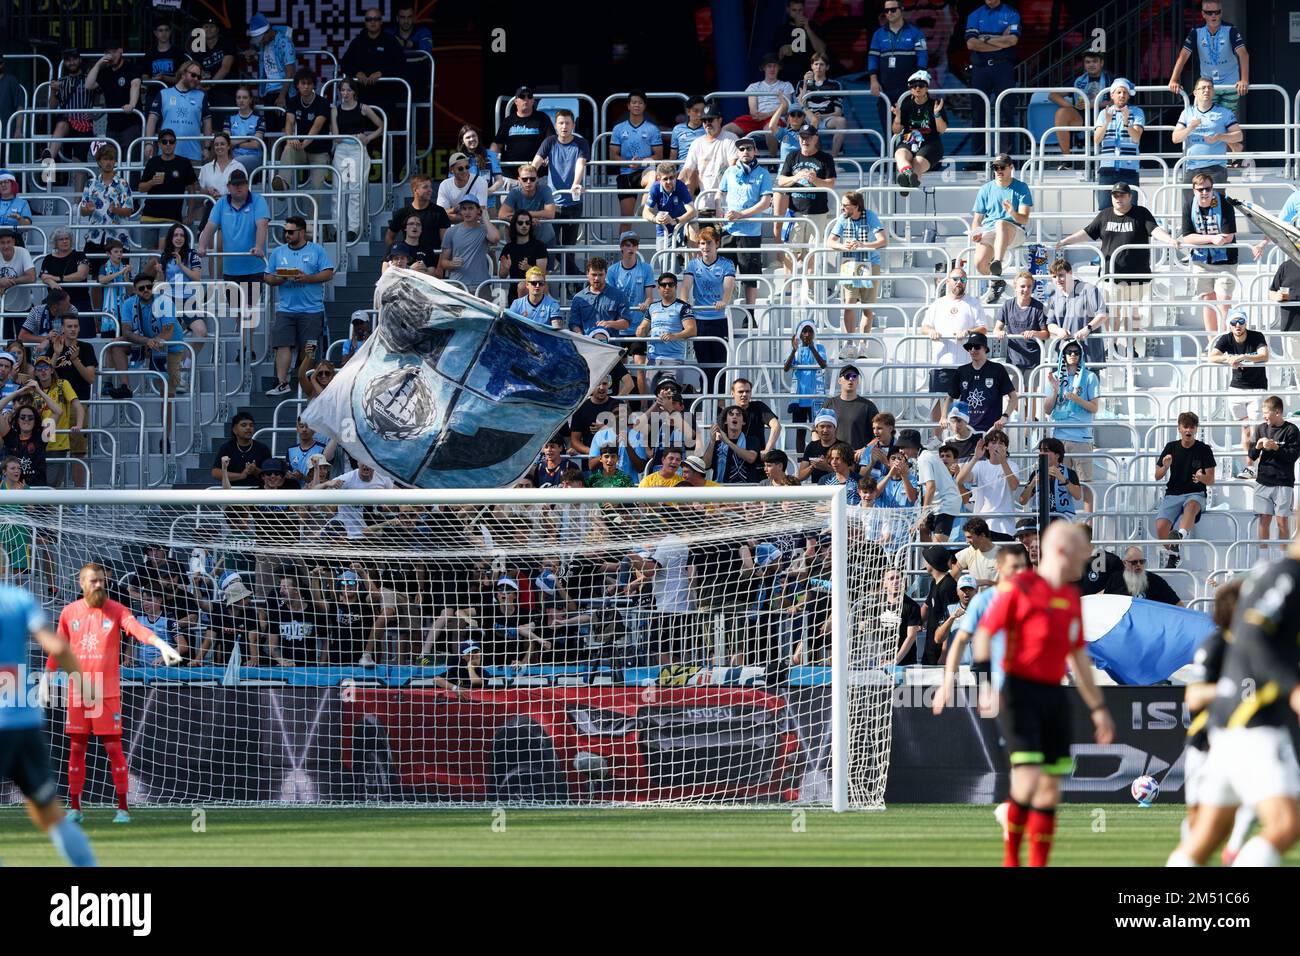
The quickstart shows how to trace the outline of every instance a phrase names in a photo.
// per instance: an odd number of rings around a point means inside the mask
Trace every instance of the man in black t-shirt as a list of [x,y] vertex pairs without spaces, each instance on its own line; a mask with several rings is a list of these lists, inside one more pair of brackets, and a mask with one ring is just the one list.
[[192,663],[203,663],[211,651],[213,664],[220,666],[226,665],[236,644],[240,646],[241,662],[244,666],[258,666],[261,661],[259,648],[261,643],[258,617],[252,601],[252,590],[239,578],[235,578],[226,585],[219,600],[212,603],[208,621],[198,652],[191,659]]
[[330,165],[330,140],[312,137],[316,134],[328,134],[330,130],[330,108],[325,98],[315,92],[317,77],[314,71],[303,67],[295,73],[295,91],[287,100],[283,135],[287,138],[282,157],[284,163],[293,166],[312,166],[309,183],[305,186],[301,183],[303,170],[297,170],[289,176],[289,183],[277,175],[271,182],[275,190],[291,188],[315,193],[323,189],[325,177]]
[[[1212,448],[1196,438],[1200,419],[1194,412],[1183,412],[1178,417],[1179,440],[1167,443],[1158,457],[1154,476],[1156,480],[1167,480],[1166,493],[1157,511],[1156,530],[1159,539],[1169,539],[1177,522],[1176,539],[1180,540],[1189,536],[1207,504],[1206,488],[1214,483],[1217,463]],[[1163,547],[1166,568],[1176,568],[1180,560],[1178,546],[1174,543]]]
[[[1247,311],[1238,307],[1228,314],[1229,333],[1219,336],[1212,346],[1208,358],[1211,363],[1228,365],[1232,371],[1229,388],[1245,394],[1229,403],[1233,419],[1244,422],[1242,434],[1243,449],[1248,455],[1254,443],[1252,424],[1260,420],[1260,402],[1268,387],[1267,372],[1263,365],[1270,357],[1267,341],[1261,332],[1247,328]],[[1254,470],[1248,466],[1238,474],[1238,478],[1254,478]]]
[[320,582],[326,570],[314,567],[309,575],[309,586],[305,586],[293,566],[283,566],[278,576],[278,599],[261,611],[262,630],[267,634],[268,655],[273,663],[283,666],[302,666],[328,663],[329,643],[328,608],[320,589]]
[[[1254,513],[1259,517],[1259,539],[1268,541],[1273,516],[1277,519],[1279,541],[1284,543],[1290,540],[1290,518],[1292,514],[1296,463],[1300,455],[1300,428],[1285,419],[1282,400],[1276,396],[1268,396],[1262,403],[1264,419],[1256,430],[1255,441],[1248,454],[1256,480],[1254,492]],[[1267,554],[1268,545],[1261,547],[1261,553]]]
[[260,479],[261,463],[271,457],[270,449],[263,443],[252,438],[254,427],[254,418],[249,412],[238,412],[231,423],[232,437],[220,445],[216,453],[211,471],[214,480],[221,481],[223,459],[228,459],[227,466],[231,483],[234,487],[259,489],[263,486]]
[[959,605],[957,581],[950,572],[956,566],[953,551],[939,545],[931,545],[923,550],[926,569],[931,575],[931,586],[925,601],[925,644],[922,652],[921,663],[928,666],[943,663],[943,646],[936,642],[935,636],[938,629],[951,616],[953,607]]
[[554,126],[549,116],[536,109],[536,98],[529,87],[521,86],[516,92],[512,111],[506,115],[496,133],[491,148],[497,152],[508,176],[514,176],[517,166],[532,161],[544,139],[555,134]]
[[422,225],[421,248],[430,248],[440,253],[444,234],[451,224],[446,210],[433,201],[434,190],[431,178],[423,174],[416,174],[411,177],[412,200],[395,211],[388,224],[385,239],[386,245],[390,246],[404,236],[406,220],[413,214],[420,216]]
[[[234,44],[223,35],[217,22],[209,16],[203,24],[204,34],[202,48],[193,50],[193,56],[201,67],[205,83],[202,87],[208,95],[209,101],[215,106],[229,107],[234,105],[234,84],[206,84],[207,80],[224,80],[236,78]],[[200,45],[196,42],[192,42],[193,48]]]
[[[62,334],[56,333],[50,336],[49,345],[41,354],[51,358],[54,369],[61,379],[68,381],[80,401],[85,402],[89,400],[92,386],[98,366],[95,349],[87,343],[79,340],[81,321],[79,315],[69,314],[63,317]],[[79,437],[84,447],[85,436],[72,436],[74,445]]]
[[[176,134],[170,129],[164,129],[159,132],[158,142],[159,150],[146,162],[137,187],[142,192],[170,195],[196,192],[197,178],[191,161],[176,154]],[[149,196],[145,201],[140,218],[142,222],[164,224],[183,223],[185,199],[155,199]],[[166,230],[161,230],[162,234],[159,239],[159,248],[165,239]]]
[[617,419],[618,402],[610,397],[612,378],[607,375],[597,383],[590,398],[582,404],[572,417],[569,428],[569,444],[575,454],[586,457],[593,454],[589,444],[597,432],[607,424],[617,424],[610,418]]
[[823,409],[816,416],[813,427],[814,437],[808,441],[803,452],[800,456],[798,478],[800,482],[809,481],[814,484],[818,483],[832,471],[826,459],[828,452],[837,442],[838,419],[835,413],[828,409]]
[[119,144],[123,155],[129,154],[131,144],[141,135],[143,129],[142,120],[132,111],[142,108],[142,83],[137,60],[127,60],[123,54],[123,43],[118,39],[108,39],[104,45],[105,55],[94,63],[86,79],[86,90],[91,93],[99,91],[103,98],[104,106],[119,112],[107,114],[107,135]]
[[[1269,286],[1269,300],[1279,303],[1280,321],[1279,329],[1284,332],[1300,332],[1300,265],[1285,255]],[[1289,362],[1300,362],[1300,337],[1288,336],[1285,340],[1286,357]],[[1285,368],[1283,372],[1280,388],[1291,388],[1298,378],[1292,368]]]
[[[920,188],[922,175],[938,166],[945,157],[941,134],[947,130],[947,121],[944,115],[944,101],[931,98],[928,92],[930,73],[919,69],[908,78],[910,94],[897,106],[890,105],[890,113],[897,122],[899,139],[894,155],[897,168],[896,182],[903,189]],[[880,107],[883,120],[887,102],[882,98]]]
[[838,377],[840,393],[824,402],[823,407],[834,411],[837,417],[837,439],[850,444],[856,450],[863,449],[871,439],[873,422],[879,410],[873,401],[857,394],[861,381],[861,373],[855,365],[847,364],[841,370]]
[[741,409],[745,417],[743,432],[745,436],[747,449],[758,451],[760,455],[765,451],[775,447],[781,430],[779,417],[765,402],[752,400],[753,387],[752,382],[745,378],[736,378],[731,385],[733,404]]
[[944,408],[943,417],[947,419],[950,406],[954,400],[964,401],[970,410],[970,425],[973,431],[982,434],[994,429],[1004,428],[1017,406],[1018,394],[1007,370],[1002,364],[988,360],[989,349],[987,335],[977,332],[969,335],[964,345],[971,361],[955,370],[949,386],[949,399]]
[[[810,190],[775,194],[774,216],[785,217],[788,208],[799,218],[791,225],[788,239],[782,235],[785,223],[775,222],[775,234],[778,242],[809,245],[819,244],[831,219],[827,190],[835,189],[836,171],[833,157],[820,148],[818,131],[815,126],[805,123],[797,129],[800,145],[799,151],[789,153],[781,163],[777,184],[780,188],[797,190],[801,187],[817,187]],[[796,259],[802,261],[806,248],[795,253]]]
[[377,641],[375,626],[378,615],[377,601],[378,593],[369,577],[359,564],[354,564],[352,568],[337,576],[332,613],[332,631],[329,652],[330,663],[345,666],[356,665],[369,666],[375,663],[373,655]]

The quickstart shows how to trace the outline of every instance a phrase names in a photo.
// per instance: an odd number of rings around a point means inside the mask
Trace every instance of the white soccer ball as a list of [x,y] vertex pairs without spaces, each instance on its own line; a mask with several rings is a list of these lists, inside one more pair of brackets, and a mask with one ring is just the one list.
[[1141,775],[1133,781],[1131,787],[1131,793],[1133,797],[1141,806],[1148,807],[1157,799],[1160,791],[1160,784],[1152,775]]

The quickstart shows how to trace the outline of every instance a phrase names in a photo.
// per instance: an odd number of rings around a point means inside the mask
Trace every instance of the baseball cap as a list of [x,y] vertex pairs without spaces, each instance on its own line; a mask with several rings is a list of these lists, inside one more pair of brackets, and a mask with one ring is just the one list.
[[839,378],[845,378],[850,372],[861,377],[861,372],[855,365],[850,363],[843,366],[839,373]]
[[602,327],[595,328],[588,334],[590,338],[603,341],[608,341],[611,337],[608,329]]
[[351,585],[359,583],[359,576],[351,569],[340,574],[337,579],[337,583]]
[[471,639],[465,642],[461,647],[460,652],[463,657],[473,653],[481,653],[481,647]]
[[787,109],[787,115],[791,116],[796,114],[801,116],[806,115],[806,108],[801,104],[796,102],[791,104]]
[[775,64],[779,65],[780,61],[777,55],[770,52],[765,54],[760,61],[760,67],[764,67],[770,64]]
[[416,250],[408,244],[404,242],[397,242],[389,250],[387,258],[390,262],[397,255],[404,256],[409,260],[414,259]]
[[496,588],[508,587],[516,591],[520,590],[518,582],[514,578],[507,576],[500,576],[496,582]]
[[738,138],[734,145],[738,149],[745,147],[757,148],[757,144],[753,138],[748,136]]
[[263,461],[260,466],[261,471],[265,473],[284,473],[286,469],[283,461],[276,458],[270,458]]
[[535,97],[530,87],[523,85],[516,89],[515,96],[518,99],[531,99]]
[[988,349],[989,344],[986,334],[979,332],[973,332],[966,338],[963,348],[967,350],[977,347]]
[[895,447],[900,449],[909,448],[920,450],[922,447],[921,439],[919,431],[915,429],[902,429],[897,435],[894,443]]
[[971,417],[968,403],[961,401],[954,401],[951,406],[948,413],[948,418],[958,418],[969,423]]
[[798,127],[797,134],[801,137],[818,135],[818,128],[809,123],[805,123]]
[[245,171],[241,169],[234,169],[227,178],[227,183],[246,183],[249,181]]
[[1111,189],[1111,194],[1131,194],[1132,190],[1129,184],[1121,181],[1114,184]]
[[963,573],[958,579],[957,584],[958,590],[965,589],[977,590],[978,586],[974,577],[968,573]]
[[459,199],[457,205],[473,205],[481,208],[481,203],[473,194],[466,194]]
[[755,550],[755,563],[759,566],[763,566],[772,562],[780,559],[781,555],[780,549],[774,544],[767,542],[763,542],[758,544]]
[[17,363],[14,355],[6,351],[0,351],[0,360],[7,360],[12,365],[16,365]]
[[927,564],[939,571],[944,571],[948,569],[953,552],[948,548],[938,545],[931,545],[922,550],[922,555]]
[[1013,160],[1008,153],[1003,152],[996,155],[992,162],[993,167],[1006,166],[1014,166]]
[[52,368],[53,366],[51,359],[45,356],[42,356],[35,359],[32,364],[35,367],[43,364]]
[[722,115],[717,105],[709,104],[705,108],[702,114],[702,119],[706,120],[715,118],[720,119]]
[[632,242],[635,244],[639,245],[640,240],[638,234],[633,230],[628,229],[622,232],[619,237],[619,243],[620,247],[624,242]]
[[533,579],[539,590],[547,594],[554,594],[556,589],[557,579],[553,570],[546,570]]
[[368,311],[364,310],[355,310],[352,314],[350,320],[351,324],[371,324],[371,317]]
[[1030,517],[1025,517],[1017,520],[1014,531],[1014,535],[1018,536],[1024,533],[1038,533],[1037,519]]
[[814,425],[819,425],[823,423],[829,423],[838,427],[838,418],[835,412],[830,409],[822,409],[817,415],[814,421]]
[[448,162],[448,168],[462,162],[468,162],[469,158],[464,152],[457,152],[450,155]]
[[688,468],[702,475],[707,474],[707,467],[700,456],[692,455],[685,458],[683,464]]
[[250,18],[248,26],[248,35],[254,38],[258,37],[267,32],[270,28],[269,22],[265,16],[257,12]]
[[921,82],[925,83],[927,86],[931,84],[931,77],[928,71],[922,69],[916,71],[908,77],[908,83]]

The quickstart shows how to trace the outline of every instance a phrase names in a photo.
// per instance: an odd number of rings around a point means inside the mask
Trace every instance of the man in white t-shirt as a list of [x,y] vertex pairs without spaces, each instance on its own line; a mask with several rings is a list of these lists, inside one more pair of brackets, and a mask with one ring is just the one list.
[[31,308],[32,295],[30,289],[22,288],[11,289],[11,287],[36,282],[36,276],[33,259],[27,249],[16,245],[16,232],[7,230],[0,230],[0,293],[3,297],[3,309],[9,312],[28,312]]
[[703,114],[705,135],[696,138],[691,144],[681,171],[681,177],[697,199],[695,204],[698,213],[712,213],[717,211],[720,202],[718,189],[722,176],[728,168],[737,161],[739,154],[735,145],[737,138],[733,133],[723,130],[721,113],[715,105],[708,105]]
[[462,220],[459,205],[462,199],[471,196],[477,199],[481,207],[487,208],[489,177],[480,173],[470,174],[469,169],[470,162],[466,154],[459,152],[452,154],[448,162],[451,175],[440,184],[437,193],[437,204],[443,208],[454,225]]
[[[930,372],[928,391],[932,394],[947,396],[956,370],[970,359],[962,348],[970,332],[987,332],[987,321],[982,304],[977,298],[967,295],[967,275],[964,269],[956,266],[948,275],[945,295],[931,303],[921,327],[921,332],[940,345],[934,360],[935,368]],[[939,398],[934,404],[931,415],[931,421],[939,421],[943,399]]]
[[[974,514],[983,516],[1014,513],[1016,509],[1011,493],[1019,487],[1019,478],[1009,459],[1009,442],[1006,432],[995,430],[980,438],[976,443],[973,455],[959,471],[955,481],[971,490]],[[994,540],[1013,541],[1014,517],[987,517],[987,523]]]
[[[761,65],[765,78],[748,85],[745,91],[748,95],[748,114],[739,116],[723,129],[739,137],[750,136],[766,128],[770,119],[781,107],[783,102],[787,104],[795,103],[797,94],[792,84],[779,78],[780,64],[775,54],[767,54]],[[775,151],[775,138],[768,133],[770,151]]]
[[951,533],[955,517],[961,513],[962,499],[955,480],[936,450],[922,450],[920,434],[916,429],[903,429],[899,433],[894,446],[917,464],[917,487],[921,494],[919,500],[922,514],[917,526],[922,541],[947,542]]
[[[327,489],[362,490],[380,490],[393,488],[394,484],[391,478],[377,474],[373,468],[363,463],[357,468],[320,486]],[[340,505],[334,520],[340,524],[349,538],[361,537],[366,531],[362,505]]]

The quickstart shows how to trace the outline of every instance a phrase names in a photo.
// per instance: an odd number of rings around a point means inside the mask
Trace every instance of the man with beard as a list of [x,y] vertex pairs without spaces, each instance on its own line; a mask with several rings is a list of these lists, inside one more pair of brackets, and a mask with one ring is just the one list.
[[1147,562],[1141,548],[1134,546],[1126,550],[1123,561],[1123,570],[1113,573],[1107,581],[1103,593],[1109,594],[1126,595],[1179,606],[1183,603],[1170,585],[1156,574],[1147,572],[1146,568]]
[[[127,805],[128,769],[121,743],[120,647],[123,633],[157,649],[166,665],[177,665],[182,656],[170,645],[141,624],[127,608],[107,595],[107,575],[102,565],[90,563],[83,566],[79,576],[82,598],[66,607],[59,617],[58,635],[70,644],[83,675],[96,683],[98,700],[89,708],[74,684],[67,707],[66,731],[70,739],[68,782],[71,815],[79,824],[83,818],[80,803],[86,775],[86,754],[90,733],[102,738],[109,758],[118,809],[113,822],[123,824],[131,821]],[[52,655],[47,661],[47,671],[53,671],[58,663]]]

